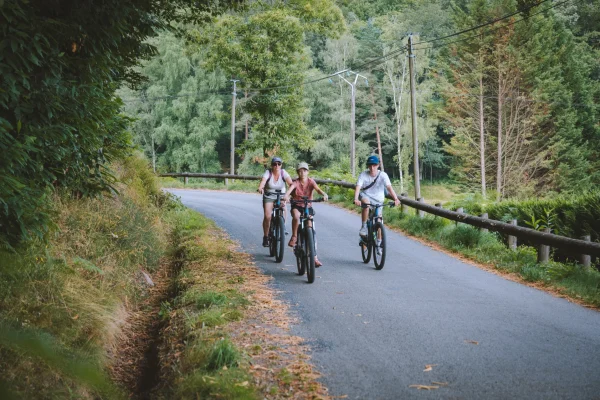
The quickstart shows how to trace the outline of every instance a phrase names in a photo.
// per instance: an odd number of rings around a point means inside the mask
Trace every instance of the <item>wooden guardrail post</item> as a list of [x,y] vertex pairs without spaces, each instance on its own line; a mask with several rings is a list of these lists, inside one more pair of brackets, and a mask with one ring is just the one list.
[[[425,212],[421,210],[417,210],[417,214],[419,218],[424,218]],[[424,198],[422,197],[421,197],[417,199],[418,202],[423,203],[425,202]]]
[[184,186],[187,186],[188,182],[188,178],[186,175],[184,178]]
[[[229,179],[227,178],[224,179],[225,185],[227,187],[228,187],[229,181]],[[227,175],[230,173],[226,172],[225,171],[225,175]]]
[[[464,208],[462,207],[458,207],[456,210],[456,212],[461,214],[464,213]],[[458,223],[460,222],[456,221],[455,224],[455,226],[458,226]]]
[[[518,249],[517,248],[517,237],[515,236],[509,235],[508,238],[508,245],[509,249],[514,250]],[[518,220],[514,219],[510,221],[511,226],[512,225],[517,226],[517,221]]]
[[[537,262],[540,263],[548,262],[549,260],[550,250],[550,246],[541,244],[539,246],[538,244]],[[542,231],[546,233],[551,233],[551,229],[550,228],[546,228]]]
[[[586,269],[590,268],[591,264],[591,256],[589,255],[581,254],[579,257],[579,263]],[[580,239],[589,242],[591,242],[591,236],[589,235],[585,235],[580,237]]]
[[[408,209],[409,208],[408,205],[403,202],[401,202],[401,213],[403,214],[407,214],[409,212]],[[401,197],[403,197],[403,198],[407,196],[407,193],[401,193]]]
[[[488,213],[484,213],[479,217],[486,219],[490,218],[488,217]],[[489,230],[486,228],[480,228],[480,231],[483,233],[487,233]]]

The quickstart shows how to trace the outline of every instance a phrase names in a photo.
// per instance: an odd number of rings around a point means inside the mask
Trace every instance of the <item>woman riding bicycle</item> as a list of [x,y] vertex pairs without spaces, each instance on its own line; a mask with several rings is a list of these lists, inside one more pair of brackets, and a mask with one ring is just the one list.
[[[322,195],[324,200],[328,201],[328,196],[318,185],[313,179],[308,177],[309,169],[307,162],[300,162],[297,167],[298,178],[291,184],[286,193],[284,199],[287,202],[291,193],[293,200],[302,200],[302,197],[308,197],[308,199],[312,200],[313,191],[315,190]],[[303,205],[297,203],[291,205],[291,214],[293,218],[292,223],[292,236],[288,244],[291,247],[295,247],[297,240],[297,234],[299,223],[301,213],[304,211]],[[322,264],[315,254],[315,266],[319,268]],[[310,215],[314,215],[314,211],[311,203],[308,203]]]
[[[388,175],[382,171],[378,171],[379,159],[377,156],[373,155],[368,157],[366,164],[368,169],[364,171],[359,175],[355,189],[354,203],[358,206],[362,204],[383,204],[385,200],[385,188],[391,194],[396,206],[401,203],[392,187],[391,182]],[[368,218],[369,208],[363,208],[361,216],[362,218],[362,224],[359,233],[361,237],[367,236],[367,227],[366,222]],[[380,213],[382,209],[378,207],[377,212]]]
[[266,170],[259,184],[258,192],[263,195],[263,204],[264,216],[262,226],[263,224],[263,239],[262,243],[263,247],[269,247],[270,243],[269,242],[268,234],[274,203],[277,199],[277,195],[269,194],[278,190],[285,194],[286,184],[292,185],[292,180],[290,176],[286,171],[282,169],[282,159],[276,156],[271,159],[271,168]]

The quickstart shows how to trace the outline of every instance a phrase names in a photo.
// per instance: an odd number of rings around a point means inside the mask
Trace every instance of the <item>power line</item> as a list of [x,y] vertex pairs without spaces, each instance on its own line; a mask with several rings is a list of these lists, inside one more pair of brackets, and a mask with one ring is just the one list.
[[[542,13],[559,6],[569,2],[570,0],[566,0],[556,4],[552,6],[531,14],[526,17],[513,21],[501,26],[491,30],[485,31],[484,32],[486,35],[523,21],[529,18]],[[472,35],[465,38],[460,39],[448,42],[445,42],[438,45],[427,46],[418,48],[414,48],[414,50],[424,50],[434,48],[442,47],[451,44],[469,40],[480,36],[479,32],[478,34]],[[434,39],[436,40],[440,40],[445,38]],[[418,42],[421,43],[428,43],[426,42]],[[455,36],[454,34],[450,36]]]
[[429,43],[450,38],[456,36],[476,30],[484,27],[490,25],[494,24],[503,20],[511,17],[520,13],[525,12],[544,3],[553,0],[541,0],[541,1],[531,6],[524,9],[518,10],[514,12],[498,18],[494,20],[457,32],[439,38],[435,38],[430,40],[414,43],[414,45]]

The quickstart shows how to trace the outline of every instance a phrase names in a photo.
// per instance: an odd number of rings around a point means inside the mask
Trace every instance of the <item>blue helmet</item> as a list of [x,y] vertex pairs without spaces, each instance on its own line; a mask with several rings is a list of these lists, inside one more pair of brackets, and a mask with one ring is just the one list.
[[366,163],[367,166],[372,165],[378,165],[380,164],[378,156],[374,155],[372,155],[368,157]]

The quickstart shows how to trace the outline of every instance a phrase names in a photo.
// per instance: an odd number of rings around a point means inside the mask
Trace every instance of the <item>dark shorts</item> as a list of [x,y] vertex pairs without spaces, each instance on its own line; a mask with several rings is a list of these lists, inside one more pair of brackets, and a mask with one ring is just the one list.
[[[293,217],[293,210],[295,209],[299,211],[301,215],[304,211],[304,207],[299,205],[292,205],[290,211],[290,212]],[[309,214],[309,215],[314,216],[315,214],[314,209],[311,207],[308,208]]]

